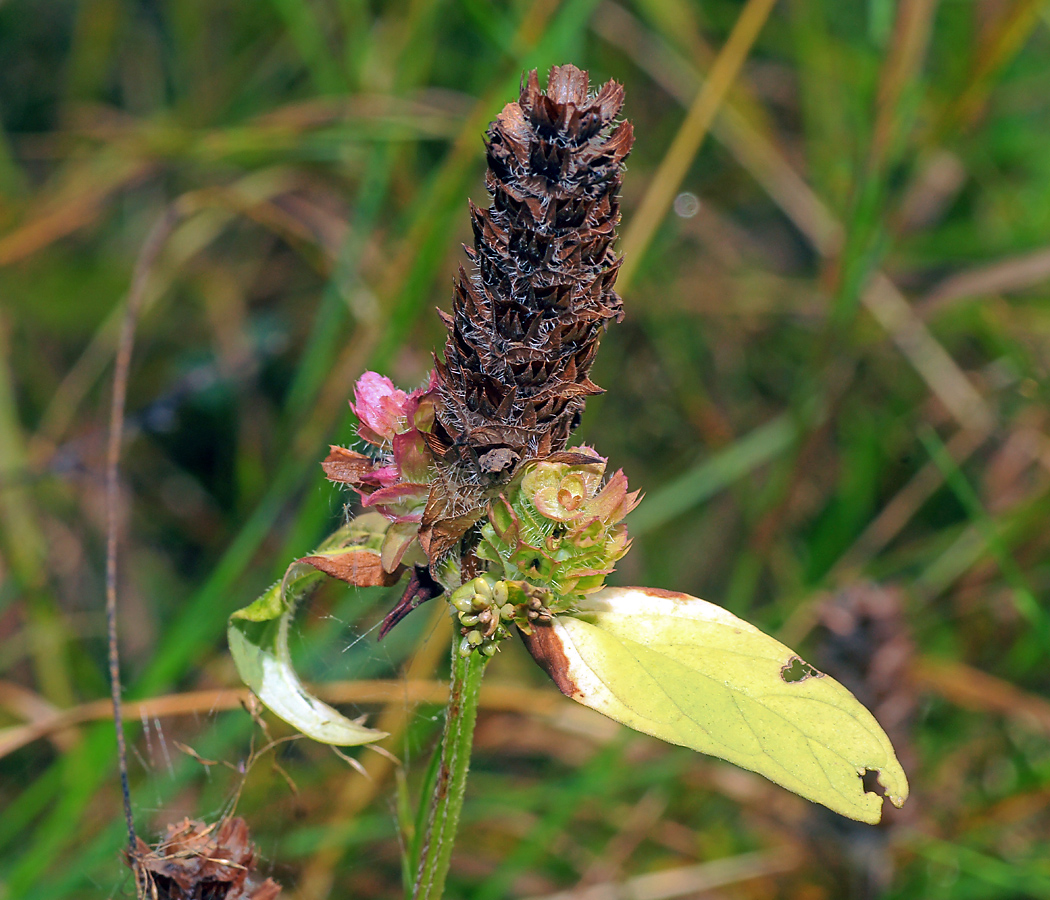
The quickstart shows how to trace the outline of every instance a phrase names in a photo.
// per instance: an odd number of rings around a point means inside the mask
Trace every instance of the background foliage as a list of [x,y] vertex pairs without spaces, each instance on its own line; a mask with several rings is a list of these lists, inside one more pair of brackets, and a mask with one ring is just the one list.
[[[105,722],[103,446],[115,341],[128,281],[147,234],[166,213],[173,226],[153,259],[132,374],[123,473],[122,631],[137,825],[149,838],[184,815],[218,818],[236,795],[270,872],[295,896],[393,897],[399,892],[398,810],[418,786],[439,725],[448,628],[437,609],[418,611],[378,646],[369,632],[393,597],[331,584],[317,594],[297,634],[303,672],[394,735],[386,744],[401,764],[365,749],[366,778],[318,744],[286,742],[248,763],[267,738],[236,698],[223,623],[342,520],[345,496],[323,481],[317,460],[353,433],[346,402],[355,376],[371,366],[410,386],[428,370],[468,226],[466,197],[484,203],[481,133],[528,68],[567,60],[623,82],[638,137],[624,187],[627,321],[608,333],[593,376],[609,393],[592,401],[580,432],[649,495],[629,521],[636,543],[616,579],[688,591],[722,604],[808,653],[890,717],[914,791],[908,806],[882,829],[853,828],[750,774],[620,729],[563,699],[514,644],[492,666],[449,894],[492,900],[589,886],[600,899],[626,880],[646,897],[1050,897],[1050,687],[1048,365],[1050,361],[1050,13],[1038,0],[781,0],[768,22],[680,184],[661,165],[742,2],[672,0],[406,0],[384,3],[355,0],[8,0],[0,9],[0,778],[0,896],[22,900],[127,894],[112,726]],[[887,615],[851,632],[827,605],[860,599]],[[677,197],[668,216],[634,217],[653,191]]]

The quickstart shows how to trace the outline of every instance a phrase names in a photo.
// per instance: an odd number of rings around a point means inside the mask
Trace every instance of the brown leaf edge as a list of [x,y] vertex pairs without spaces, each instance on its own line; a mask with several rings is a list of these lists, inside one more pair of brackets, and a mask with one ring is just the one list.
[[518,632],[524,645],[537,664],[543,669],[566,697],[576,699],[580,693],[579,688],[570,675],[570,665],[563,646],[552,625],[548,623],[544,624],[537,623],[533,625],[531,634],[519,628]]

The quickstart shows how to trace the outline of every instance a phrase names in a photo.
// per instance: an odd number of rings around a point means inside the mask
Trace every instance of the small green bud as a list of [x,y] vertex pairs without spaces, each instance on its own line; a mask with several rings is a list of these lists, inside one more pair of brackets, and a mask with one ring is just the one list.
[[487,601],[492,599],[492,590],[487,580],[482,576],[478,576],[469,583],[475,594],[482,595]]
[[479,616],[475,614],[461,614],[458,619],[463,626],[470,627],[476,625],[479,620]]
[[465,614],[473,612],[473,606],[471,600],[467,598],[458,598],[453,595],[452,604],[456,610]]
[[490,657],[494,656],[498,646],[493,642],[484,643],[480,648],[480,652],[484,655]]
[[469,656],[473,648],[469,641],[464,637],[461,641],[458,650],[459,655],[464,658]]
[[515,606],[509,603],[506,603],[500,607],[500,614],[501,618],[508,621],[513,619],[515,615]]
[[468,584],[462,584],[451,593],[450,600],[454,603],[458,600],[469,600],[475,592],[471,584],[467,583]]
[[509,598],[509,591],[506,581],[501,581],[496,582],[492,589],[492,599],[494,605],[501,607],[507,603]]
[[471,647],[476,647],[482,643],[483,639],[482,633],[476,630],[472,630],[467,634],[465,639]]
[[486,609],[490,606],[491,600],[491,594],[488,598],[478,592],[472,596],[472,610],[478,612]]

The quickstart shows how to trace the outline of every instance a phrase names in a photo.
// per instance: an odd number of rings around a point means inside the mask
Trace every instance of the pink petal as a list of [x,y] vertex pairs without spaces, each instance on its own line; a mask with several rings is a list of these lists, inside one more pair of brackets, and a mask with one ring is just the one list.
[[404,409],[407,397],[404,392],[394,387],[390,379],[375,372],[364,372],[355,385],[355,404],[350,404],[361,423],[360,437],[373,443],[389,441],[398,430],[404,416]]
[[439,382],[436,370],[432,369],[428,376],[428,381],[426,385],[413,391],[409,395],[409,399],[419,399],[426,395],[436,391]]

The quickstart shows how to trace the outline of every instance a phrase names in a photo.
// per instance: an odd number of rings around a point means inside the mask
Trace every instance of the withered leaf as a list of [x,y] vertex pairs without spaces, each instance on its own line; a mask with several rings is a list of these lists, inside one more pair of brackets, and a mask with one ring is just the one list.
[[432,578],[427,567],[423,566],[415,566],[412,571],[403,596],[383,620],[378,636],[378,640],[382,640],[390,630],[413,610],[424,603],[444,593],[444,587]]
[[477,485],[458,486],[439,481],[433,484],[419,529],[419,541],[426,556],[433,562],[455,547],[464,534],[485,515],[485,492]]
[[373,460],[362,454],[337,446],[331,446],[328,457],[322,462],[322,467],[328,479],[332,481],[353,484],[359,483],[367,476],[372,473],[374,466]]
[[392,572],[384,571],[380,554],[373,550],[357,549],[349,549],[344,551],[302,557],[298,562],[305,563],[326,574],[357,587],[391,586],[399,581],[404,569],[400,565]]

